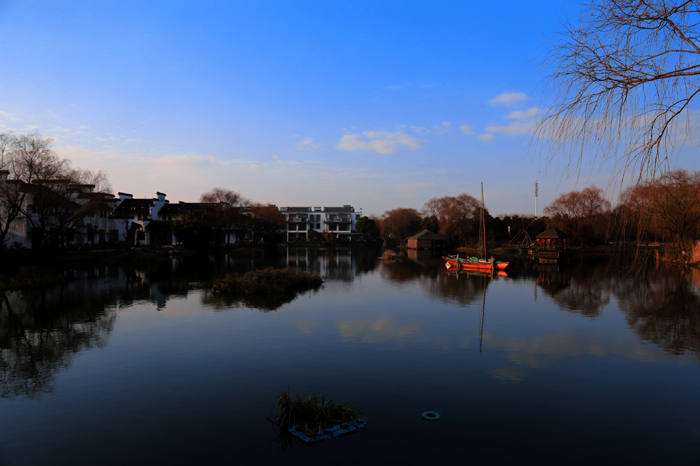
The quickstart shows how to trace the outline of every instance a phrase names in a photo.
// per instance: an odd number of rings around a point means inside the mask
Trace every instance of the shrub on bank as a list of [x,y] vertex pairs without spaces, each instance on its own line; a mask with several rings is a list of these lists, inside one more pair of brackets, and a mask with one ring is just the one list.
[[212,290],[216,292],[244,292],[254,294],[282,293],[295,291],[299,291],[316,288],[322,285],[323,280],[318,273],[311,274],[303,272],[297,272],[294,268],[289,267],[281,269],[266,268],[249,272],[241,276],[233,276],[229,274],[225,278],[215,281],[213,285]]

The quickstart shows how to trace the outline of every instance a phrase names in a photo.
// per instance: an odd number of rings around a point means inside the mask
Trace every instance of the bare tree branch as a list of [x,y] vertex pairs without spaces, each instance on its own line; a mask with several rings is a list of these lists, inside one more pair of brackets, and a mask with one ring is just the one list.
[[636,169],[640,177],[669,169],[669,161],[674,151],[680,122],[685,119],[685,139],[691,136],[691,113],[700,89],[700,2],[693,0],[650,1],[646,0],[591,0],[581,5],[581,14],[578,25],[567,24],[551,44],[551,52],[543,64],[554,69],[548,77],[548,94],[553,96],[554,102],[537,125],[533,142],[548,153],[550,159],[561,154],[568,154],[570,166],[580,164],[583,156],[589,152],[596,159],[613,162],[624,171]]

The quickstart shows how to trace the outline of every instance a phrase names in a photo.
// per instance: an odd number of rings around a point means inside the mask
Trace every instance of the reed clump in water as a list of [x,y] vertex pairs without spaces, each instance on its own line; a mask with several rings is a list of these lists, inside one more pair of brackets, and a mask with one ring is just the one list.
[[60,274],[47,269],[34,266],[26,266],[20,268],[18,272],[14,276],[0,275],[0,290],[7,289],[37,289],[57,285],[63,283],[64,277]]
[[215,281],[213,285],[212,290],[216,292],[243,292],[251,294],[263,294],[292,292],[318,288],[322,285],[323,280],[317,272],[312,274],[296,271],[294,268],[289,267],[280,269],[267,268],[251,271],[241,276],[233,276],[229,274],[225,278]]
[[405,258],[405,254],[402,252],[397,253],[391,250],[388,250],[383,253],[383,256],[385,260],[390,262],[399,261],[403,260]]
[[313,434],[343,423],[354,424],[361,421],[361,413],[354,407],[342,402],[336,404],[331,400],[326,401],[324,395],[318,395],[311,389],[304,397],[293,400],[288,391],[275,396],[276,400],[273,406],[273,422],[282,428],[287,429],[294,425],[302,427],[308,432]]

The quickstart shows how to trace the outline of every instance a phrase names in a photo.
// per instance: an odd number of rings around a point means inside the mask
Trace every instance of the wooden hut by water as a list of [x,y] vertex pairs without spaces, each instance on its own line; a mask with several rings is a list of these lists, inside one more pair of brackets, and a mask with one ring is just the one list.
[[407,245],[408,249],[443,249],[444,237],[438,234],[428,231],[430,230],[425,230],[413,236],[412,236],[407,239]]
[[571,254],[569,250],[569,235],[555,227],[550,228],[536,236],[536,240],[534,245],[534,249],[530,249],[530,253],[537,258],[540,263],[556,263],[565,261]]

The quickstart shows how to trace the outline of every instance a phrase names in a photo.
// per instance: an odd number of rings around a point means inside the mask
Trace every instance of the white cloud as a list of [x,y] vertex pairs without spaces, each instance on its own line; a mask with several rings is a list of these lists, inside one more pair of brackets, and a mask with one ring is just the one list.
[[514,111],[509,114],[507,118],[512,119],[526,119],[535,117],[538,113],[539,109],[538,107],[533,107],[524,111]]
[[424,145],[425,141],[413,137],[401,132],[389,132],[385,130],[380,130],[376,131],[366,131],[361,134],[347,134],[342,136],[335,149],[354,151],[369,151],[384,154],[392,154],[403,148],[415,151]]
[[508,105],[519,102],[523,101],[528,100],[528,96],[521,92],[517,93],[502,93],[498,95],[494,98],[490,100],[490,103],[495,104],[504,104]]
[[463,124],[465,125],[460,125],[459,128],[462,132],[468,135],[474,135],[475,133],[474,129],[469,125]]
[[23,119],[22,118],[11,116],[8,112],[0,110],[0,117],[2,117],[7,120],[12,121],[20,121]]
[[309,151],[317,149],[320,145],[320,143],[314,143],[314,142],[312,138],[303,138],[297,145],[297,149],[302,150],[309,150]]
[[439,124],[433,125],[430,128],[426,127],[411,126],[411,130],[416,133],[424,136],[429,134],[442,135],[446,134],[448,132],[451,125],[451,122],[444,121]]
[[503,126],[488,126],[487,131],[494,133],[500,133],[510,135],[523,135],[528,133],[532,128],[534,124],[534,121],[515,121],[510,124]]
[[487,142],[493,141],[492,140],[494,139],[494,135],[490,133],[484,133],[476,137],[482,141]]
[[424,127],[420,127],[412,126],[411,129],[413,131],[416,133],[423,135],[426,135],[430,133],[430,131],[428,128]]

